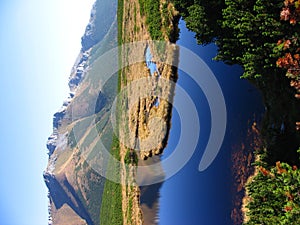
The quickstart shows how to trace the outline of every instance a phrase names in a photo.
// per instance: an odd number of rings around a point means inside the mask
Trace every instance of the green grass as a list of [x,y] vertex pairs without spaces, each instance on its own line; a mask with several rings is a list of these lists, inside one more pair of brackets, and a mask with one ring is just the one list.
[[[109,180],[106,180],[102,197],[102,203],[100,213],[100,225],[110,225],[112,224],[117,225],[123,225],[122,198],[122,188],[121,184],[113,182]],[[122,35],[123,21],[123,12],[124,0],[118,0],[117,18],[118,26],[118,44],[120,47],[123,43]],[[112,140],[111,151],[111,155],[115,158],[120,161],[120,145],[118,139],[115,135]],[[120,168],[116,168],[112,161],[109,161],[107,168],[107,176],[112,177],[110,176],[120,177]],[[121,80],[122,70],[119,70],[118,75],[117,89],[120,93],[122,78]],[[122,65],[121,50],[121,46],[119,49],[119,65]],[[119,100],[116,106],[119,107]],[[117,128],[118,126],[118,120],[117,122]]]
[[130,154],[130,150],[128,149],[124,159],[125,164],[130,165],[128,164],[138,165],[138,157],[135,151],[133,151],[133,157],[131,160]]
[[118,43],[120,46],[123,42],[122,38],[123,20],[123,12],[124,0],[118,0],[117,18],[118,22]]
[[[100,214],[100,225],[109,225],[113,224],[115,225],[119,225],[123,224],[122,201],[122,188],[121,184],[113,182],[109,180],[106,180],[103,194],[102,198],[102,202]],[[118,139],[115,135],[113,138],[111,152],[112,156],[119,160],[120,160],[120,148]],[[107,169],[107,175],[111,177],[111,176],[120,177],[120,168],[115,168],[116,165],[111,161],[109,161]]]
[[[119,52],[118,56],[119,68],[123,67],[122,66],[122,51],[121,47],[124,42],[123,37],[123,14],[124,0],[118,0],[117,21],[118,19],[118,38]],[[118,83],[117,87],[119,93],[120,92],[122,84],[122,69],[118,71]]]

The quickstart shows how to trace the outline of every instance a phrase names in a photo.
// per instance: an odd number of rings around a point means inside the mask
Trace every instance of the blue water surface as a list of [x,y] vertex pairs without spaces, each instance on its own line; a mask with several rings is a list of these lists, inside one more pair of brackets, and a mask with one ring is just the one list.
[[[179,71],[179,78],[177,84],[183,88],[191,97],[197,108],[201,130],[197,147],[191,159],[176,175],[168,179],[164,182],[160,192],[159,224],[164,225],[229,225],[233,224],[231,218],[232,203],[233,199],[232,192],[233,181],[231,173],[231,151],[232,145],[242,138],[246,131],[249,124],[249,120],[253,120],[254,115],[262,114],[263,110],[262,98],[259,92],[248,81],[240,79],[243,70],[238,66],[228,66],[221,62],[216,62],[211,59],[216,56],[217,48],[214,44],[203,46],[197,45],[194,34],[186,29],[184,21],[181,20],[179,25],[180,29],[180,40],[176,43],[191,50],[199,56],[208,65],[215,75],[223,92],[227,110],[227,126],[225,138],[223,144],[219,153],[209,168],[202,172],[198,171],[199,163],[207,144],[210,132],[211,119],[209,106],[206,98],[200,87],[183,71]],[[170,155],[177,145],[180,134],[180,117],[175,108],[173,108],[172,125],[167,147],[161,159],[164,166],[164,160]],[[205,76],[200,70],[198,76]],[[174,102],[178,101],[175,94]],[[185,102],[178,102],[178,104],[185,104]],[[186,148],[179,151],[186,151]]]

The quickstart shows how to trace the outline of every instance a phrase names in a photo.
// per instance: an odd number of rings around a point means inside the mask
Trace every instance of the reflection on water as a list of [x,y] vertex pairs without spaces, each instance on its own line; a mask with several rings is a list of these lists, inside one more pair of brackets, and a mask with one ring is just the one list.
[[150,73],[152,76],[156,74],[154,73],[158,73],[155,75],[160,76],[160,74],[157,68],[157,66],[155,62],[153,61],[153,57],[151,53],[150,46],[148,45],[146,49],[145,56],[145,61],[147,66],[150,71]]
[[[208,141],[211,130],[211,117],[209,105],[205,96],[200,87],[183,71],[179,71],[179,76],[177,84],[186,91],[193,101],[197,110],[200,122],[200,129],[201,131],[197,148],[193,156],[190,160],[179,172],[169,179],[162,183],[141,187],[141,203],[144,219],[144,224],[179,225],[197,225],[201,224],[206,225],[233,225],[232,213],[234,197],[232,191],[234,185],[231,170],[232,166],[231,157],[232,146],[241,140],[244,140],[250,122],[253,118],[253,114],[260,115],[264,109],[260,95],[256,89],[248,82],[239,78],[243,71],[237,66],[228,66],[223,63],[211,61],[216,54],[217,49],[215,45],[200,46],[196,44],[193,33],[187,30],[183,21],[179,24],[180,29],[180,38],[178,44],[191,50],[203,59],[213,72],[217,79],[222,89],[225,99],[228,117],[227,120],[227,128],[224,141],[218,156],[209,168],[203,172],[198,172],[198,166]],[[161,157],[156,156],[146,161],[139,160],[139,166],[152,164],[159,161],[162,167],[164,167],[164,160],[168,158],[177,145],[180,135],[181,130],[180,117],[185,115],[179,115],[174,106],[172,114],[172,124],[168,144]],[[153,62],[150,47],[148,46],[145,52],[145,61],[150,71],[151,75],[159,74],[155,62]],[[142,179],[152,179],[156,175],[155,171],[144,171]],[[175,93],[174,103],[185,106],[185,102],[177,98]],[[158,107],[160,99],[156,97],[154,105]],[[199,76],[205,76],[202,71],[199,71]],[[179,149],[179,151],[187,151],[187,149]]]
[[[140,187],[141,193],[140,202],[143,215],[144,224],[149,225],[153,225],[158,224],[159,202],[160,195],[160,191],[162,184],[163,183],[158,183],[146,186],[142,186]],[[140,167],[154,164],[154,163],[158,163],[158,167],[161,166],[160,162],[161,160],[159,156],[153,156],[145,161],[143,160],[139,160],[139,165]],[[142,178],[148,181],[148,182],[153,179],[156,175],[155,171],[151,171],[148,169],[144,169],[146,170],[142,171],[143,175]]]
[[[193,100],[197,109],[200,122],[201,131],[196,151],[190,161],[174,176],[164,182],[160,191],[159,224],[166,225],[170,224],[175,225],[180,225],[184,224],[193,225],[206,224],[215,225],[231,225],[233,222],[231,215],[233,207],[233,196],[232,191],[233,181],[231,171],[231,148],[233,144],[244,138],[242,130],[246,131],[249,124],[249,120],[253,119],[254,114],[261,115],[263,108],[261,97],[257,90],[248,82],[239,78],[242,72],[241,68],[237,66],[228,66],[223,63],[211,61],[216,54],[217,48],[213,45],[201,46],[197,45],[192,32],[188,32],[183,21],[179,25],[180,29],[180,38],[178,44],[191,50],[203,59],[215,75],[222,89],[226,104],[228,117],[227,120],[228,124],[224,141],[219,154],[211,166],[203,172],[198,172],[198,166],[208,141],[211,130],[211,124],[210,109],[206,98],[200,87],[183,71],[179,71],[179,76],[177,84],[183,88]],[[168,158],[177,144],[181,129],[180,118],[173,107],[172,125],[167,147],[161,159],[164,167],[164,159]],[[199,76],[206,76],[201,71],[199,71]],[[179,101],[175,94],[174,102]],[[177,104],[185,104],[185,102],[177,102]],[[186,149],[180,149],[180,151],[186,151]]]

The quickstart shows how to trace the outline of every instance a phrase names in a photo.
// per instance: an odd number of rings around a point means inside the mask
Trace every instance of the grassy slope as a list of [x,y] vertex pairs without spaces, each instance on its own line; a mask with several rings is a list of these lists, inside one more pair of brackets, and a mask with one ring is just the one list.
[[[100,215],[100,224],[108,225],[112,224],[116,225],[121,224],[123,224],[122,204],[122,200],[121,185],[117,183],[107,180],[104,187],[104,190],[102,198],[102,205]],[[111,151],[112,155],[119,160],[119,150],[120,152],[118,138],[114,136]],[[109,176],[120,176],[120,168],[114,168],[114,166],[110,161],[107,169],[107,173],[109,173]]]
[[[103,193],[102,200],[102,204],[100,214],[100,225],[108,225],[115,224],[113,225],[123,224],[122,201],[121,184],[116,183],[109,180],[106,180]],[[123,0],[118,0],[118,9],[117,13],[118,27],[118,44],[121,45],[122,43],[122,32],[123,4]],[[119,160],[120,156],[120,148],[119,143],[117,137],[113,137],[111,148],[111,153],[115,158]],[[120,177],[120,168],[113,168],[113,162],[108,162],[107,174],[108,172],[110,176],[115,176]],[[120,73],[119,71],[118,87],[118,91],[120,91],[121,85]]]

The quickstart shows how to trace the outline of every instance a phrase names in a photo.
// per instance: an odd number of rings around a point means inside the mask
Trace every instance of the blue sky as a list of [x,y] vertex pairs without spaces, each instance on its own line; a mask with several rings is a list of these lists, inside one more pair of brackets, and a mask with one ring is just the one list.
[[60,107],[68,92],[68,77],[72,66],[80,50],[80,39],[83,34],[89,18],[91,8],[94,0],[47,0],[43,1],[35,0],[0,0],[0,64],[1,68],[0,95],[1,112],[0,117],[0,180],[0,225],[40,225],[47,224],[48,213],[47,208],[48,203],[46,186],[43,181],[42,174],[47,164],[47,159],[45,143],[52,130],[52,116]]

